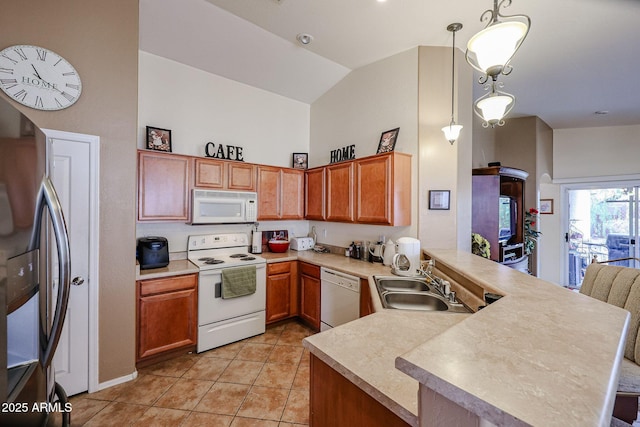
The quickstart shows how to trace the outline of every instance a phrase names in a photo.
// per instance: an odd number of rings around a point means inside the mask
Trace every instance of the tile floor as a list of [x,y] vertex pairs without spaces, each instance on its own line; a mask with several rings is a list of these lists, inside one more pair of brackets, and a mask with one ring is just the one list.
[[71,426],[138,426],[279,427],[299,427],[308,425],[309,387],[309,353],[302,346],[301,339],[312,334],[311,330],[296,321],[268,329],[264,334],[199,354],[189,354],[139,370],[137,379],[91,394],[84,393],[70,398],[73,407],[71,417]]

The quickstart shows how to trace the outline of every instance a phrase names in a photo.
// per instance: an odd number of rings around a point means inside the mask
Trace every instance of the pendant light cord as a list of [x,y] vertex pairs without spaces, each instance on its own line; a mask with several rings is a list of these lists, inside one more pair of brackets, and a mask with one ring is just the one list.
[[453,37],[452,58],[452,79],[451,83],[452,87],[451,96],[451,121],[450,125],[454,123],[454,89],[455,67],[455,38],[456,32],[454,29],[453,33]]

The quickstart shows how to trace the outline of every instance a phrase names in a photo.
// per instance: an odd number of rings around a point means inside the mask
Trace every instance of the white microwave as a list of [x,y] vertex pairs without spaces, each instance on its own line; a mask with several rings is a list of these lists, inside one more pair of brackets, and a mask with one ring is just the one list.
[[252,223],[257,221],[257,193],[253,192],[244,192],[222,191],[194,189],[192,193],[192,224],[210,224],[233,223]]

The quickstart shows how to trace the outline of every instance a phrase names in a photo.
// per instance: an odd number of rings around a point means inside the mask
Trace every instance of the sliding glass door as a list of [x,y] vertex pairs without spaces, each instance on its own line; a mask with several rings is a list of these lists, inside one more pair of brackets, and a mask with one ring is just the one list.
[[634,183],[630,185],[604,185],[567,188],[568,214],[568,230],[565,236],[568,252],[567,260],[568,264],[568,288],[579,289],[586,268],[594,259],[599,262],[611,260],[609,264],[640,268],[640,263],[636,260],[624,258],[639,258],[638,231],[639,213],[638,204],[640,192],[640,184]]

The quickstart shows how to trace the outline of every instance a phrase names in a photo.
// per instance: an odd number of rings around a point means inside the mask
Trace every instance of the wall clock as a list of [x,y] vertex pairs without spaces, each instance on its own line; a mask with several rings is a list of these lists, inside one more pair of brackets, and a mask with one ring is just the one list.
[[54,52],[45,48],[29,45],[17,45],[8,47],[0,52],[0,89],[12,99],[26,106],[39,110],[60,110],[72,106],[78,99],[82,90],[82,86],[80,76],[72,65],[62,57]]

